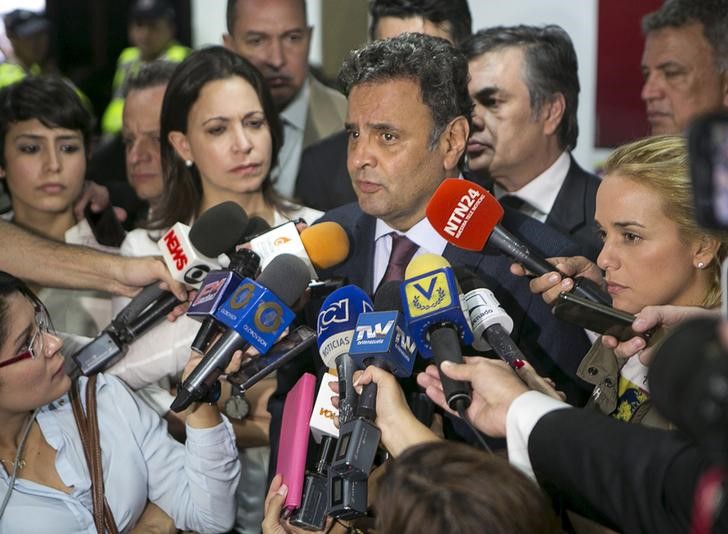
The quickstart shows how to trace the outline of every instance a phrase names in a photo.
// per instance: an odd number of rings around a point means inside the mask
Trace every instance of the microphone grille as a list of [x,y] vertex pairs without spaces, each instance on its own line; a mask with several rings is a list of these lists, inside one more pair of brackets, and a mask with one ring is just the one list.
[[227,201],[216,205],[204,212],[195,222],[190,229],[189,238],[194,248],[207,257],[215,258],[220,254],[233,250],[237,243],[241,242],[241,237],[248,224],[248,217],[243,208],[233,201]]
[[311,278],[309,269],[301,259],[291,254],[280,254],[274,257],[258,277],[257,282],[270,290],[283,301],[286,305],[290,307],[298,300],[305,290],[309,283]]

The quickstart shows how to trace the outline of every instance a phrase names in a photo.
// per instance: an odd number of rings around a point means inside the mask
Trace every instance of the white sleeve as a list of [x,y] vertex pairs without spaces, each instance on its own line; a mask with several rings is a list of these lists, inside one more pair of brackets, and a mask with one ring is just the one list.
[[109,391],[120,420],[125,420],[147,466],[148,480],[148,498],[163,509],[174,521],[177,528],[199,532],[226,532],[231,528],[235,517],[235,491],[241,474],[233,428],[224,416],[220,425],[206,429],[186,428],[187,439],[184,447],[168,434],[166,424],[154,411],[117,380],[108,377],[106,381],[111,387]]
[[568,404],[535,391],[529,391],[522,394],[514,400],[508,410],[506,418],[506,430],[507,446],[509,462],[528,476],[535,480],[535,477],[528,453],[528,440],[535,425],[543,416],[552,411],[560,409],[571,408]]

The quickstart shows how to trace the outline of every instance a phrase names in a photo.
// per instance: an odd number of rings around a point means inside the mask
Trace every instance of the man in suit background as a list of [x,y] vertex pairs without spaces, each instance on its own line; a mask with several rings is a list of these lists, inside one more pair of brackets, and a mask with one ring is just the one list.
[[522,26],[496,27],[479,31],[464,43],[462,48],[469,61],[470,80],[468,88],[475,103],[472,133],[467,147],[470,175],[476,181],[491,180],[496,197],[567,235],[582,247],[582,255],[595,259],[601,247],[594,225],[595,200],[600,178],[581,169],[570,153],[576,144],[578,133],[577,114],[579,85],[576,54],[568,34],[558,26]]
[[[390,38],[406,32],[416,32],[443,38],[448,40],[456,46],[472,34],[472,19],[467,0],[370,0],[370,25],[369,32],[371,40]],[[347,168],[347,131],[340,131],[312,145],[303,152],[294,195],[305,205],[325,211],[357,200]]]
[[314,78],[309,72],[308,58],[312,29],[306,22],[306,0],[227,0],[227,25],[228,33],[223,36],[225,46],[251,61],[262,73],[270,89],[284,128],[284,144],[279,152],[278,165],[272,172],[276,190],[284,196],[293,195],[302,150],[311,144],[341,129],[346,111],[346,100],[339,92],[325,86]]
[[644,79],[641,97],[645,103],[647,116],[652,134],[679,134],[685,131],[691,120],[702,113],[728,108],[728,0],[668,0],[657,10],[645,16],[642,22],[645,44],[641,65]]

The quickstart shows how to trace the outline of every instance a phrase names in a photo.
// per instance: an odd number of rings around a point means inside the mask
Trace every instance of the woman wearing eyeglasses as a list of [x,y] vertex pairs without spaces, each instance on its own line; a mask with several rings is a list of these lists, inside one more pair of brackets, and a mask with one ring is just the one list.
[[[54,334],[44,306],[22,281],[0,270],[0,466],[0,534],[52,532],[97,533],[92,511],[91,476],[69,398],[71,381],[64,371],[64,359],[61,353],[62,341]],[[136,524],[149,499],[171,516],[177,528],[206,532],[224,532],[232,525],[235,511],[234,496],[240,470],[233,432],[228,422],[222,419],[216,407],[205,404],[195,406],[187,419],[187,443],[183,445],[173,440],[155,412],[129,392],[119,380],[110,376],[98,375],[95,389],[104,496],[119,532],[129,531]],[[87,377],[78,380],[79,399],[86,399]],[[200,360],[193,357],[185,370],[185,377]],[[239,353],[232,364],[239,365]]]

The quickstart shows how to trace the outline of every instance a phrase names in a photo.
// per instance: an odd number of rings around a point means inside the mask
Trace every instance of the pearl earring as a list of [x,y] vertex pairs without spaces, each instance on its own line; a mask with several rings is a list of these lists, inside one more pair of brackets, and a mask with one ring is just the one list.
[[705,266],[704,262],[700,262],[697,264],[697,268],[699,269],[703,269]]
[[188,167],[192,167],[193,163],[193,161],[191,160],[185,160],[185,165]]

